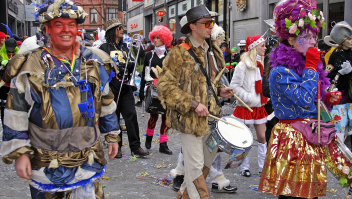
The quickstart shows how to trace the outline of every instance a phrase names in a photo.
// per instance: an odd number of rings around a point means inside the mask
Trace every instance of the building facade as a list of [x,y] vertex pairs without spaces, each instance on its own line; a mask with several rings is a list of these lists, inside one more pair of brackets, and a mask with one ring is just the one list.
[[[0,3],[0,23],[7,24],[12,32],[14,34],[20,36],[21,36],[29,34],[31,33],[27,31],[26,26],[26,22],[25,18],[26,14],[25,5],[31,2],[32,1],[22,0],[1,0]],[[0,31],[5,33],[8,34],[7,30],[4,26],[0,25]]]
[[123,12],[118,10],[118,1],[114,0],[76,0],[75,3],[83,8],[88,15],[84,23],[80,25],[79,29],[84,29],[89,33],[94,31],[98,28],[103,29],[105,29],[104,24],[105,24],[104,20],[102,16],[106,17],[105,18],[105,21],[107,21],[114,18],[118,18],[121,23],[124,23],[125,19],[124,18]]
[[[231,0],[229,8],[231,13],[230,18],[230,46],[232,47],[239,43],[240,40],[245,39],[249,36],[262,35],[270,28],[263,20],[269,19],[273,19],[273,11],[277,2],[280,0],[252,0],[242,1],[246,3],[246,9],[242,11],[236,6],[236,0]],[[318,4],[318,8],[324,12],[325,20],[327,25],[325,29],[320,33],[319,38],[323,38],[331,32],[332,26],[336,22],[342,21],[346,21],[352,26],[352,12],[350,11],[352,8],[352,0],[316,0]]]
[[143,36],[144,34],[144,13],[143,15],[144,2],[135,2],[131,0],[128,0],[127,3],[127,19],[128,19],[126,23],[127,25],[126,30],[127,28],[127,34],[132,37],[135,34],[139,34]]

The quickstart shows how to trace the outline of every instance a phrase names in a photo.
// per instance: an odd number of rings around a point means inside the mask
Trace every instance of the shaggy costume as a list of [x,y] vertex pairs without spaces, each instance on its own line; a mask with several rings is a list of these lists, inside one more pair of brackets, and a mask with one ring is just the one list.
[[[205,181],[217,151],[217,145],[211,153],[204,143],[209,134],[207,117],[199,117],[195,111],[194,101],[196,101],[208,107],[210,113],[216,115],[220,114],[220,109],[216,102],[214,97],[209,97],[208,88],[205,77],[199,67],[208,66],[205,61],[205,54],[199,45],[191,35],[185,41],[191,48],[194,52],[202,65],[198,66],[184,46],[174,46],[163,62],[163,70],[159,76],[157,86],[157,90],[159,98],[164,107],[167,107],[166,125],[181,132],[181,139],[182,143],[185,167],[185,180],[180,189],[179,196],[195,198],[208,198],[209,196],[207,187]],[[215,56],[218,67],[220,71],[225,65],[220,48],[215,44],[215,40],[212,41]],[[211,73],[212,81],[218,72],[212,70],[206,70]],[[213,82],[213,87],[216,93],[219,86],[219,82]],[[204,41],[204,51],[207,52],[207,45]]]
[[[85,187],[93,183],[100,187],[99,178],[104,175],[106,162],[100,138],[100,133],[104,133],[106,142],[115,143],[119,141],[119,130],[115,113],[116,105],[113,99],[113,95],[109,88],[108,80],[111,69],[110,60],[103,52],[97,52],[101,57],[82,46],[76,60],[74,68],[72,72],[76,79],[84,79],[86,74],[85,66],[87,67],[88,81],[91,85],[94,102],[95,112],[93,120],[87,120],[83,118],[77,105],[81,102],[81,93],[77,83],[62,62],[52,56],[53,62],[46,58],[49,53],[40,48],[26,54],[19,54],[10,62],[5,74],[4,81],[11,81],[11,88],[5,110],[6,116],[5,120],[3,141],[1,152],[4,162],[9,164],[25,153],[30,154],[32,169],[32,174],[30,183],[33,196],[35,198],[37,190],[53,192],[69,192],[80,187]],[[82,60],[96,60],[99,62],[84,63]],[[99,121],[99,127],[95,124]]]

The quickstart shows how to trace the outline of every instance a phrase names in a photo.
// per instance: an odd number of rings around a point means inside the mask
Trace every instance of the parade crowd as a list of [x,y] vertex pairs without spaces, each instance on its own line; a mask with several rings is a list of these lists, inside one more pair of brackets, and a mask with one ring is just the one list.
[[[104,30],[99,29],[91,34],[79,29],[88,14],[71,0],[53,0],[42,4],[34,16],[41,23],[40,32],[30,37],[13,35],[7,26],[7,33],[0,32],[0,98],[3,139],[0,153],[5,164],[14,164],[17,176],[28,181],[32,199],[82,198],[86,199],[105,198],[101,180],[108,166],[102,146],[107,146],[109,159],[122,158],[122,132],[126,131],[131,155],[140,158],[148,157],[155,131],[159,132],[159,152],[170,155],[178,152],[177,166],[170,171],[173,181],[172,186],[178,198],[205,199],[210,197],[206,179],[211,183],[211,192],[233,194],[239,191],[223,173],[222,169],[240,167],[242,177],[250,177],[254,172],[260,175],[258,191],[275,195],[282,199],[326,197],[327,169],[334,174],[342,186],[349,187],[346,199],[352,194],[352,154],[345,139],[352,134],[352,28],[346,21],[336,22],[328,36],[319,39],[320,30],[327,26],[323,12],[318,9],[316,0],[282,0],[276,4],[270,29],[262,35],[252,35],[231,46],[225,41],[225,32],[214,20],[218,13],[210,11],[203,5],[192,7],[180,21],[182,38],[175,38],[167,26],[157,25],[144,37],[138,34],[129,36],[125,34],[123,26],[117,18],[106,21]],[[141,143],[136,107],[143,107],[149,114],[145,143]],[[181,148],[177,152],[169,150],[168,135],[174,131],[180,132]],[[253,142],[257,142],[258,171],[253,171],[248,155]],[[234,101],[235,109],[231,115],[224,115],[220,109],[225,103]],[[226,165],[222,165],[220,153],[227,153],[231,159]],[[249,129],[250,125],[254,127],[256,140]],[[156,129],[156,124],[160,117],[161,123],[160,129]]]

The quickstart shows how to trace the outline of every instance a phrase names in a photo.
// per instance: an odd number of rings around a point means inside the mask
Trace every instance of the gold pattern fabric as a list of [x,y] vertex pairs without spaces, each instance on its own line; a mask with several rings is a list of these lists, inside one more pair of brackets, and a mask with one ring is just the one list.
[[304,138],[302,133],[292,128],[291,124],[281,123],[280,122],[273,128],[269,144],[263,170],[261,176],[259,187],[259,191],[266,193],[270,193],[274,195],[281,195],[306,198],[322,197],[326,195],[327,179],[326,174],[327,176],[324,153],[324,147],[311,144]]
[[55,159],[57,159],[59,164],[60,165],[71,168],[79,166],[83,164],[88,161],[88,158],[91,152],[94,152],[95,155],[94,158],[97,162],[103,165],[104,165],[108,164],[104,156],[103,147],[99,138],[93,145],[92,147],[83,149],[82,151],[76,152],[72,152],[61,154],[60,154],[55,151],[49,151],[33,148],[34,150],[34,156],[31,161],[31,164],[33,168],[47,167],[49,166],[51,161]]
[[33,151],[31,148],[27,147],[22,147],[13,152],[9,154],[2,157],[4,163],[7,164],[12,164],[12,162],[21,156],[21,155],[26,153],[27,154],[31,157],[30,158],[32,157]]
[[117,143],[121,141],[121,138],[117,135],[112,134],[108,134],[106,135],[105,136],[105,141],[109,143]]

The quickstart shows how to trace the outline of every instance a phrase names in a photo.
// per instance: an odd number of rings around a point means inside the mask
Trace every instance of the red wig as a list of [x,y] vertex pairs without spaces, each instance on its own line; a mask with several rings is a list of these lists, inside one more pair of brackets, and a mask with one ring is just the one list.
[[160,38],[162,42],[166,47],[170,45],[172,41],[173,37],[172,33],[169,28],[166,27],[162,25],[158,25],[153,28],[153,30],[149,33],[149,37],[150,41],[153,41],[153,38],[157,36],[158,37]]
[[0,39],[6,38],[6,34],[4,32],[0,32]]

